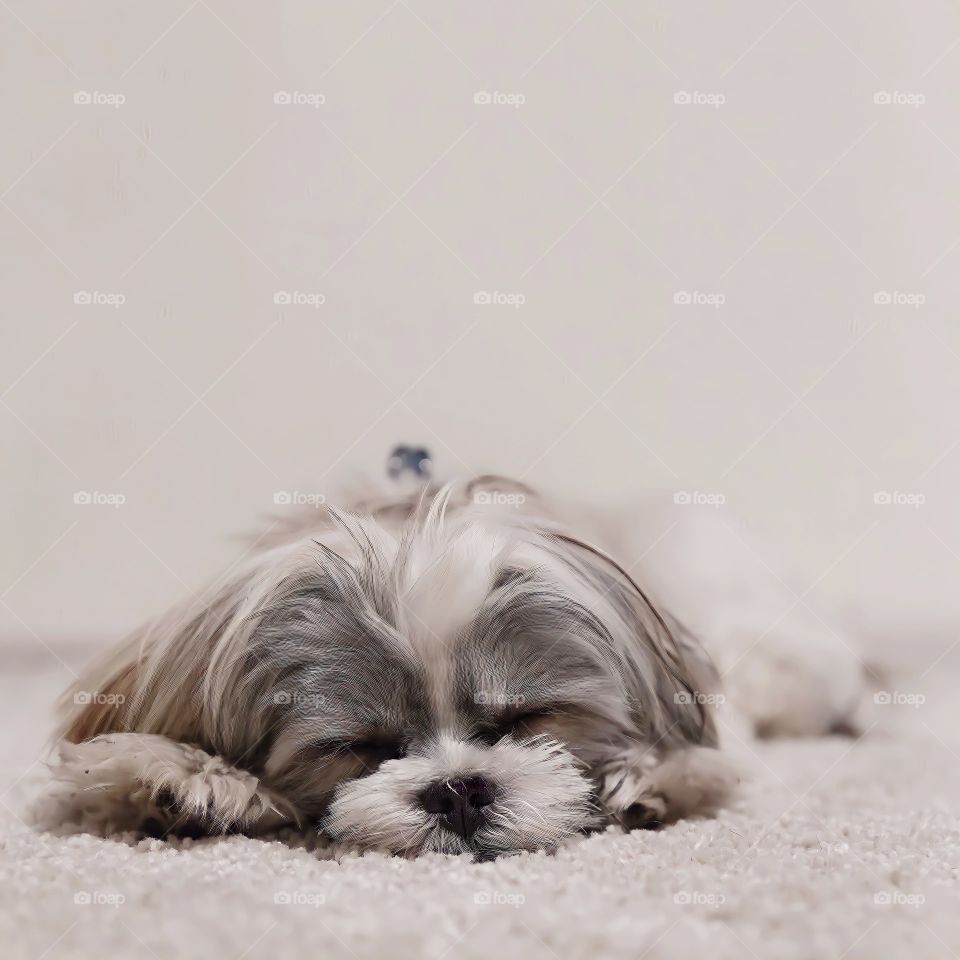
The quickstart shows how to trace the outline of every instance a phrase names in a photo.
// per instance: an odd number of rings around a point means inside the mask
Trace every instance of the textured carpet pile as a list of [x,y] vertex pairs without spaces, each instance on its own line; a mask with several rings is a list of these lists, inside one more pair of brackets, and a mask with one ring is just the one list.
[[75,958],[247,960],[317,958],[530,958],[799,958],[954,957],[960,954],[960,728],[957,703],[960,658],[950,654],[922,679],[902,671],[863,738],[755,743],[739,747],[751,771],[737,806],[713,820],[688,821],[657,832],[607,833],[572,842],[555,855],[525,855],[482,865],[435,855],[411,862],[372,854],[331,860],[320,850],[236,837],[174,843],[41,832],[29,825],[29,810],[46,774],[39,758],[50,727],[49,704],[65,680],[62,668],[25,657],[5,663],[5,694],[0,703],[5,734],[0,770],[0,943],[8,960]]

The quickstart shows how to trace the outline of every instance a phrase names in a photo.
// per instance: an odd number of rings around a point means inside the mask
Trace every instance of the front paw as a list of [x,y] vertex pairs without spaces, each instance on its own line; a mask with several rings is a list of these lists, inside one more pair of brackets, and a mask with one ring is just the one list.
[[220,757],[213,756],[198,748],[186,745],[178,745],[182,751],[182,765],[178,776],[161,775],[154,779],[147,770],[142,785],[146,801],[155,808],[144,820],[143,830],[151,836],[195,837],[239,833],[272,829],[292,819],[282,802],[271,794],[251,772],[236,768]]
[[619,824],[625,831],[640,829],[656,830],[667,820],[667,804],[664,798],[651,792],[648,783],[642,775],[637,776],[629,769],[617,770],[605,776],[600,793],[600,800],[607,811],[611,822]]
[[139,830],[153,837],[186,836],[269,830],[296,819],[292,811],[253,775],[195,746],[173,741],[158,735],[123,733],[102,736],[79,744],[61,744],[60,761],[52,773],[69,791],[66,798],[75,818],[99,832]]
[[663,814],[644,803],[633,803],[614,817],[627,832],[638,829],[651,830],[659,829],[663,822]]
[[606,808],[612,821],[620,824],[626,829],[653,829],[691,815],[711,815],[730,799],[740,779],[738,772],[727,756],[713,748],[690,747],[676,750],[656,759],[650,752],[638,752],[634,757],[623,757],[606,769],[600,780],[600,800]]

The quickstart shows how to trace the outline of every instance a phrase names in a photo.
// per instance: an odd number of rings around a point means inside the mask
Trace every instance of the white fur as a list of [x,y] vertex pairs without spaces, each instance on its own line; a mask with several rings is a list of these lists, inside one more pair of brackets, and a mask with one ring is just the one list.
[[[166,827],[174,826],[177,819],[201,819],[214,833],[232,830],[269,829],[291,819],[292,813],[280,798],[273,797],[250,772],[240,770],[198,748],[155,735],[120,733],[97,737],[79,744],[61,743],[54,777],[70,792],[67,798],[74,817],[90,829],[106,832],[114,830],[140,830],[146,817],[152,817]],[[176,806],[176,814],[158,804],[162,794],[171,794]]]
[[582,774],[574,758],[554,741],[540,739],[520,744],[506,740],[486,749],[442,735],[428,755],[384,763],[377,772],[366,778],[345,783],[338,790],[323,828],[335,839],[398,853],[433,851],[460,853],[468,849],[462,840],[440,827],[436,816],[426,813],[418,801],[419,794],[432,783],[467,774],[485,776],[498,786],[498,795],[488,812],[488,820],[475,837],[475,847],[488,854],[554,847],[594,823],[596,812],[590,801],[592,786]]
[[740,771],[730,756],[718,750],[692,747],[671,754],[661,762],[655,761],[653,752],[639,749],[624,757],[620,765],[604,777],[603,801],[614,814],[621,814],[634,805],[645,807],[660,824],[697,814],[711,814],[728,801],[740,781]]
[[[492,509],[455,483],[411,503],[395,500],[390,514],[370,505],[352,514],[332,509],[292,525],[238,575],[148,626],[78,683],[78,689],[123,694],[109,716],[72,705],[63,730],[82,743],[64,744],[56,773],[80,815],[134,830],[147,817],[173,829],[194,818],[207,830],[258,832],[306,817],[323,817],[322,826],[336,841],[403,854],[435,851],[489,855],[550,848],[611,818],[625,824],[638,809],[653,823],[712,812],[734,793],[740,774],[715,743],[715,668],[690,632],[658,609],[616,557],[634,553],[607,540],[605,552],[590,539],[559,520],[567,513],[525,490],[522,510]],[[864,685],[854,655],[842,652],[828,630],[782,626],[742,583],[731,580],[725,588],[696,592],[701,604],[675,605],[728,677],[728,695],[757,731],[769,734],[824,733],[848,719]],[[512,732],[513,719],[492,747],[481,740],[495,720],[466,708],[458,671],[471,678],[488,674],[490,689],[514,692],[518,703],[545,700],[564,742]],[[425,810],[420,798],[429,785],[462,776],[484,776],[494,787],[495,798],[469,842]],[[406,755],[377,765],[356,755],[370,735],[398,736],[402,733]],[[480,666],[457,659],[466,625],[501,644]],[[266,782],[193,745],[193,741],[252,764]],[[505,651],[523,650],[526,638],[543,644],[509,669],[500,662]],[[511,628],[502,638],[492,617],[508,599],[521,606],[501,618]],[[310,696],[322,698],[323,708],[306,709]],[[304,685],[292,696],[284,676]],[[512,689],[515,676],[525,676],[525,689]],[[408,708],[419,696],[430,705]],[[381,680],[393,668],[394,686]]]

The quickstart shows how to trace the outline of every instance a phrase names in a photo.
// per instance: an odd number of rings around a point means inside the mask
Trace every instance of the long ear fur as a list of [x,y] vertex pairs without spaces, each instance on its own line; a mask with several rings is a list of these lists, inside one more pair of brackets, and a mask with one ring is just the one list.
[[668,744],[682,742],[717,746],[716,725],[705,696],[720,687],[715,667],[695,637],[675,619],[660,611],[623,566],[596,545],[562,532],[554,532],[553,538],[564,547],[568,562],[577,570],[578,576],[591,583],[601,603],[607,604],[613,611],[611,637],[637,725],[649,740]]
[[383,558],[390,548],[388,537],[371,523],[329,508],[324,525],[326,543],[308,536],[274,547],[252,558],[231,580],[217,584],[138,631],[74,683],[61,700],[62,722],[58,736],[76,743],[105,733],[126,732],[161,735],[175,741],[196,744],[232,760],[253,759],[276,732],[281,714],[290,717],[281,700],[273,698],[278,681],[338,656],[335,645],[323,641],[334,635],[343,636],[355,624],[343,620],[346,613],[392,619],[394,612]]
[[234,712],[220,709],[230,695],[243,661],[246,641],[258,624],[258,616],[277,595],[280,584],[304,567],[303,550],[289,544],[258,556],[228,582],[216,584],[196,597],[184,602],[140,629],[95,664],[66,691],[59,704],[62,719],[59,736],[76,743],[107,732],[131,732],[159,734],[177,741],[208,744],[227,755],[234,746],[224,720]]

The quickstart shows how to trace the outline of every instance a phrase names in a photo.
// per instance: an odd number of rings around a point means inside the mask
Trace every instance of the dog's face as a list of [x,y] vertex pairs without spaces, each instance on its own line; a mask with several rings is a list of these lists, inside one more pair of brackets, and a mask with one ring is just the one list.
[[318,538],[301,538],[268,551],[245,573],[189,614],[161,626],[126,717],[126,727],[194,742],[256,772],[268,786],[335,839],[395,853],[470,852],[482,857],[545,848],[606,821],[597,797],[597,781],[607,760],[630,747],[701,741],[706,735],[702,710],[687,694],[696,686],[677,640],[622,569],[596,550],[527,518],[510,518],[442,503],[396,530],[374,518],[338,515]]
[[353,844],[409,854],[426,850],[493,854],[553,847],[561,840],[605,821],[596,797],[597,773],[606,759],[642,740],[649,744],[703,721],[674,691],[683,688],[665,667],[655,617],[607,561],[576,544],[528,526],[514,529],[473,516],[447,517],[442,531],[427,527],[400,541],[366,521],[344,521],[336,547],[326,548],[315,572],[262,619],[251,640],[259,661],[254,674],[276,678],[261,693],[277,734],[264,767],[271,783],[319,820],[326,833]]
[[[475,557],[456,557],[456,548],[431,571],[449,579],[442,587],[431,583],[432,613],[442,608],[441,623],[410,596],[401,631],[394,618],[371,609],[352,568],[341,566],[339,587],[294,618],[307,635],[297,637],[289,605],[262,629],[258,642],[269,646],[271,662],[317,644],[317,625],[336,607],[335,641],[323,646],[327,652],[277,681],[283,688],[270,694],[280,732],[266,765],[280,791],[298,796],[299,807],[321,817],[324,830],[335,837],[396,852],[472,850],[483,855],[550,846],[597,821],[590,770],[613,744],[629,739],[632,723],[622,680],[604,650],[606,639],[594,616],[539,575],[507,568],[490,584]],[[468,594],[478,587],[479,603]]]

